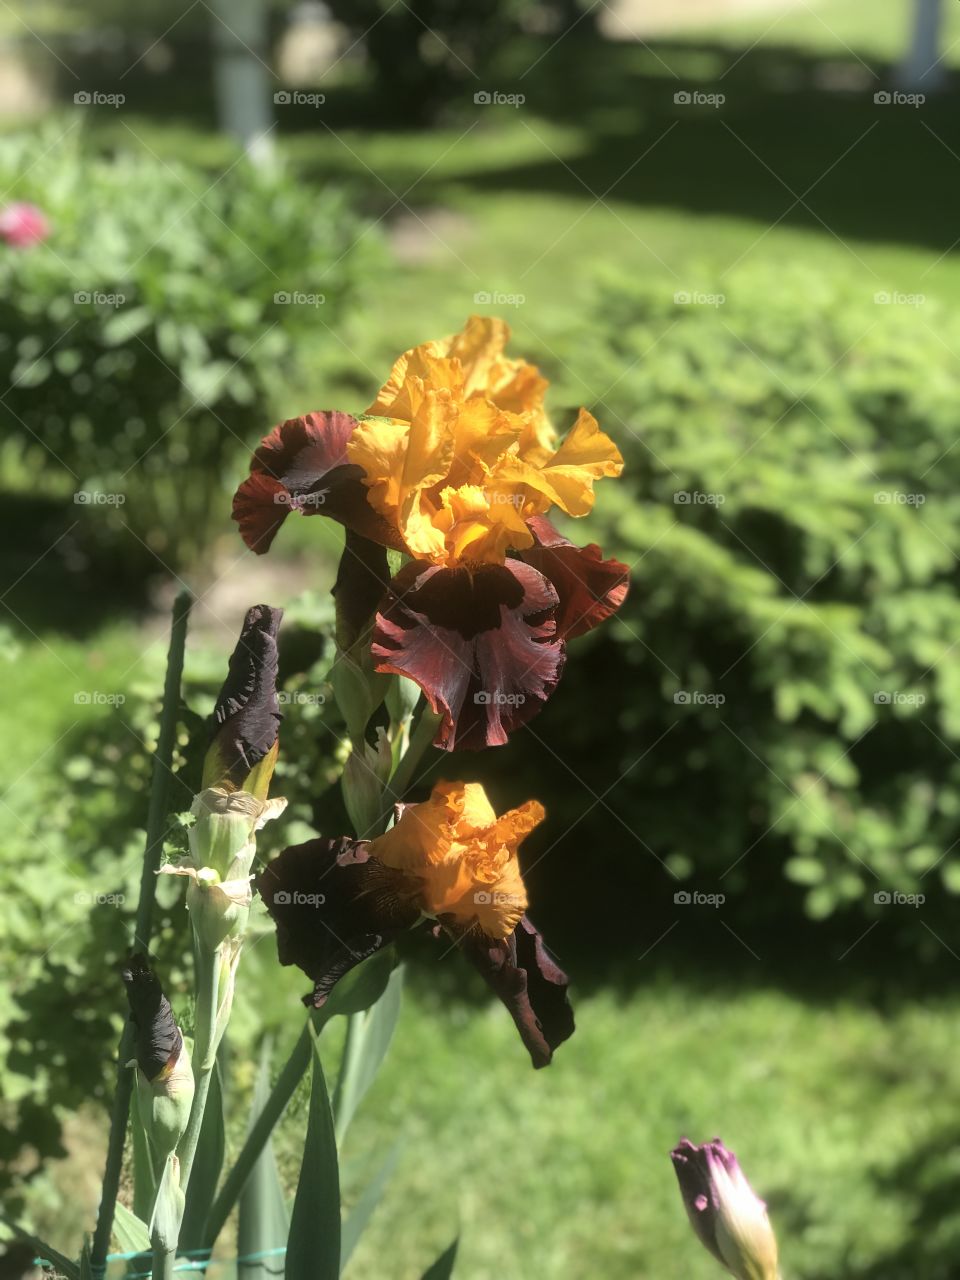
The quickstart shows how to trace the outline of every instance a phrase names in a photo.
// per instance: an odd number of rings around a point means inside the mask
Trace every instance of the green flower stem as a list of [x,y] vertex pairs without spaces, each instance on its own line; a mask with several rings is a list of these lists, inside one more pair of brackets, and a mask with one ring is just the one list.
[[265,1105],[250,1129],[239,1154],[211,1207],[204,1229],[202,1243],[204,1249],[212,1249],[230,1214],[238,1200],[260,1154],[310,1064],[312,1054],[311,1021],[318,1034],[326,1020],[324,1010],[312,1013],[283,1068]]
[[[192,600],[189,591],[177,595],[172,612],[172,624],[157,745],[154,757],[146,831],[145,849],[133,943],[137,949],[148,951],[155,900],[156,878],[170,805],[169,794],[187,625]],[[133,1073],[126,1065],[133,1055],[135,1032],[132,1021],[128,1018],[120,1041],[117,1079],[99,1211],[90,1254],[90,1269],[95,1280],[101,1280],[106,1272],[106,1262],[120,1180],[129,1108],[133,1085]]]
[[177,1153],[180,1163],[180,1187],[186,1193],[199,1139],[210,1082],[216,1059],[216,1033],[217,1013],[219,1004],[222,949],[218,948],[212,952],[198,946],[196,969],[197,991],[196,1024],[193,1061],[194,1065],[195,1093],[188,1124],[177,1146]]
[[389,804],[381,817],[381,821],[386,822],[393,804],[399,800],[412,782],[414,773],[424,754],[431,744],[441,719],[440,715],[432,711],[428,705],[424,705],[406,748],[385,789]]

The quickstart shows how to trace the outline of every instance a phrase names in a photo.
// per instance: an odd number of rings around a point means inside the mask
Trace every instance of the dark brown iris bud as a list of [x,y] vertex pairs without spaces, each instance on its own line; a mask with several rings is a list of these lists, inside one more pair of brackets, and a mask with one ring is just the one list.
[[266,798],[278,751],[278,732],[281,719],[276,690],[278,662],[277,635],[283,611],[266,605],[255,605],[247,612],[239,640],[229,662],[228,674],[217,700],[210,722],[212,739],[204,764],[202,787],[223,787],[229,790],[244,790],[262,799]]
[[153,1083],[173,1068],[183,1049],[183,1038],[170,1005],[145,955],[138,953],[130,956],[121,972],[127,991],[131,1019],[136,1029],[136,1062],[147,1081]]
[[195,1090],[193,1073],[187,1048],[169,1002],[145,955],[137,952],[129,957],[121,972],[127,991],[131,1017],[136,1033],[134,1064],[137,1072],[137,1100],[141,1122],[159,1167],[176,1146],[188,1123]]

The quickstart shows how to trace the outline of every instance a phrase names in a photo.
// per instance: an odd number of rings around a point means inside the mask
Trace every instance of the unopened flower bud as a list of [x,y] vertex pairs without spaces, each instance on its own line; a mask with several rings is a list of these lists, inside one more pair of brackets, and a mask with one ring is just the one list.
[[152,1146],[161,1159],[174,1150],[188,1122],[194,1094],[194,1078],[185,1042],[173,1015],[172,1009],[144,954],[133,954],[122,970],[130,1007],[130,1015],[136,1029],[136,1065],[138,1106],[142,1123]]
[[204,790],[196,796],[191,809],[196,821],[188,832],[192,867],[198,870],[205,867],[214,869],[223,880],[241,878],[249,874],[255,853],[255,833],[268,821],[282,813],[287,801],[281,798],[265,801],[246,791],[230,791],[220,786]]
[[228,674],[217,700],[211,720],[212,741],[204,763],[203,787],[223,786],[229,789],[245,790],[263,801],[267,795],[278,752],[278,730],[281,719],[276,692],[278,663],[277,634],[283,610],[257,604],[247,612],[239,641],[230,659]]
[[187,892],[187,906],[198,943],[211,953],[229,937],[240,938],[246,928],[252,896],[250,876],[223,882],[213,868],[203,868],[192,877]]
[[752,1190],[734,1154],[717,1139],[699,1146],[683,1138],[671,1155],[686,1210],[697,1237],[714,1258],[737,1280],[779,1280],[777,1241],[769,1221],[765,1204]]

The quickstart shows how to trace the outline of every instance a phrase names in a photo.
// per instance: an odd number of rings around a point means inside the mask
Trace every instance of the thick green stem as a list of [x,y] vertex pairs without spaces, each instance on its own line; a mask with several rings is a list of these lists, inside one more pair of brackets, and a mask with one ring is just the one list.
[[[254,1122],[238,1156],[211,1208],[203,1231],[203,1247],[211,1250],[240,1196],[253,1168],[273,1130],[310,1065],[312,1052],[310,1025],[308,1021],[282,1070],[264,1107]],[[315,1027],[319,1031],[325,1020],[322,1011],[312,1015]]]
[[197,993],[196,1028],[193,1060],[194,1064],[195,1094],[187,1126],[177,1146],[177,1155],[180,1162],[180,1184],[182,1191],[186,1193],[199,1140],[210,1083],[216,1060],[216,1030],[220,993],[221,949],[210,952],[198,948],[196,971]]
[[[182,592],[175,601],[172,614],[172,625],[157,746],[154,756],[146,832],[145,849],[134,935],[134,949],[148,951],[155,900],[156,878],[170,805],[169,796],[185,642],[191,599],[189,592]],[[133,1073],[126,1065],[133,1055],[135,1030],[128,1018],[120,1041],[117,1079],[99,1211],[90,1254],[91,1271],[96,1280],[104,1277],[122,1166],[128,1114],[133,1085]]]

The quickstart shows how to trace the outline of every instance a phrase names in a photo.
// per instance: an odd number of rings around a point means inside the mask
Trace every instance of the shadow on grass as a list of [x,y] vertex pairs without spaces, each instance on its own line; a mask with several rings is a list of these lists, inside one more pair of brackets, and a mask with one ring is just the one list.
[[955,1280],[960,1274],[960,1211],[960,1127],[951,1131],[926,1134],[907,1157],[884,1174],[873,1177],[878,1195],[893,1195],[909,1204],[910,1222],[902,1244],[858,1273],[859,1280]]
[[[478,129],[473,139],[457,144],[450,160],[422,177],[403,154],[403,133],[397,133],[397,155],[374,175],[366,174],[349,150],[324,147],[314,160],[301,139],[296,152],[310,178],[365,180],[386,208],[394,200],[377,179],[399,192],[414,182],[413,202],[426,203],[440,199],[450,179],[480,194],[531,193],[592,201],[597,197],[642,206],[800,227],[826,235],[923,245],[943,252],[957,240],[955,212],[960,196],[960,147],[956,127],[957,95],[948,91],[917,106],[875,100],[876,93],[889,93],[894,69],[880,63],[870,68],[846,51],[837,56],[815,56],[787,47],[762,46],[740,53],[720,45],[658,42],[646,46],[581,41],[558,44],[528,75],[519,70],[528,55],[503,57],[516,68],[488,72],[501,94],[523,93],[523,106],[473,106],[469,92],[446,109],[445,127]],[[342,97],[333,94],[325,125],[336,130],[379,119],[369,95],[354,87]],[[506,148],[504,161],[451,168],[479,140],[494,130],[526,140],[523,147]],[[577,141],[559,155],[546,140],[536,149],[536,133],[544,120],[571,130]],[[293,133],[298,122],[284,117],[284,130]],[[531,63],[537,54],[525,44]]]

